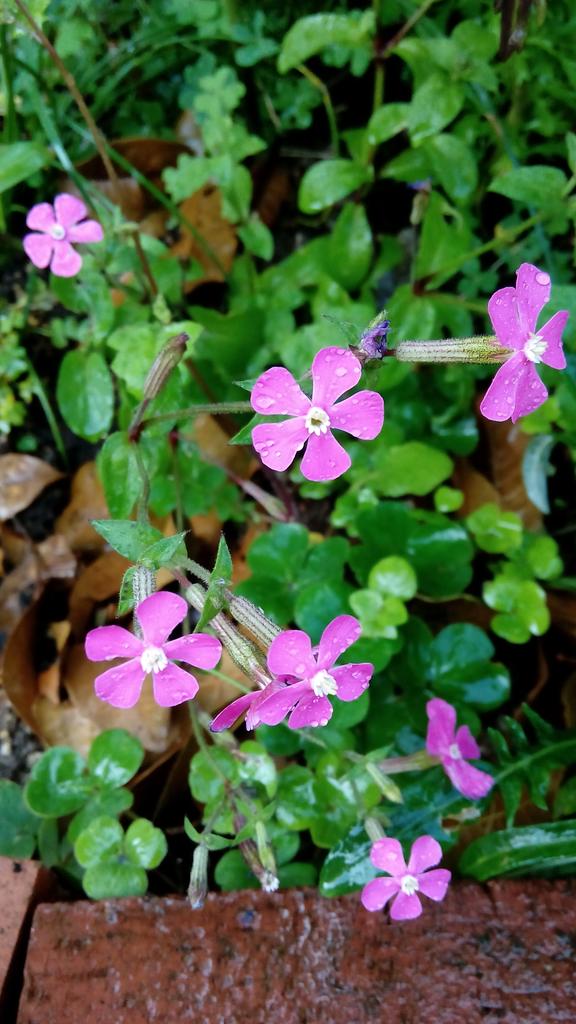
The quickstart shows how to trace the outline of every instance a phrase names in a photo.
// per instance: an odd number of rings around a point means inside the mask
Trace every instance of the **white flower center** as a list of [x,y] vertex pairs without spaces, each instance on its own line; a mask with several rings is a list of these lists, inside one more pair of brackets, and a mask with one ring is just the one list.
[[457,743],[452,743],[448,749],[448,755],[454,760],[462,760],[462,755],[459,747]]
[[310,679],[310,686],[316,696],[320,697],[330,695],[335,695],[337,692],[337,681],[325,670],[321,670]]
[[51,237],[55,240],[61,240],[65,238],[66,234],[65,228],[61,225],[56,223],[50,228],[49,233]]
[[326,434],[330,425],[330,420],[328,414],[321,408],[312,406],[306,415],[305,422],[305,426],[309,433],[318,435],[322,434]]
[[530,335],[530,336],[524,346],[523,352],[528,359],[534,363],[541,363],[543,354],[546,352],[548,346],[546,340],[539,335]]
[[150,646],[145,649],[140,658],[140,663],[143,670],[147,673],[153,672],[154,673],[162,671],[168,665],[168,660],[162,648]]
[[406,874],[401,878],[400,886],[403,893],[410,896],[419,891],[419,884],[418,880],[414,875]]

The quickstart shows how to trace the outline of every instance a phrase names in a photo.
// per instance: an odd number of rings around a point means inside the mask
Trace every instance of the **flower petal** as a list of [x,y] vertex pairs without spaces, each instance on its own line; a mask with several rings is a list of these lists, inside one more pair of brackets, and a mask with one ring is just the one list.
[[304,417],[296,417],[277,423],[260,424],[252,429],[252,443],[264,465],[276,471],[283,471],[291,465],[297,453],[301,450],[309,436],[305,426]]
[[481,754],[479,746],[469,730],[468,726],[460,726],[456,732],[455,739],[461,753],[464,758],[479,758]]
[[361,901],[366,910],[371,911],[380,911],[385,905],[398,891],[398,882],[392,878],[377,878],[367,883],[364,887],[361,894]]
[[355,355],[348,349],[337,347],[328,347],[319,351],[314,358],[312,365],[313,388],[312,405],[322,407],[330,414],[331,407],[338,398],[357,384],[361,375],[361,364]]
[[53,254],[50,266],[51,271],[55,276],[64,277],[74,277],[80,270],[83,262],[80,256],[67,241],[54,240],[53,243]]
[[426,740],[426,750],[433,756],[442,757],[447,754],[448,749],[455,740],[456,712],[454,707],[447,702],[439,698],[434,698],[427,702],[426,709],[428,717],[428,726]]
[[94,243],[102,241],[104,235],[102,227],[96,220],[87,220],[82,223],[71,226],[67,233],[68,240],[73,243]]
[[332,706],[329,700],[326,696],[316,696],[312,691],[308,691],[298,702],[288,721],[288,726],[293,729],[322,726],[326,725],[332,716],[333,712]]
[[502,422],[512,417],[515,410],[518,392],[525,375],[527,365],[534,369],[534,365],[520,352],[507,360],[497,371],[491,384],[480,405],[480,413],[490,420]]
[[217,664],[222,654],[222,644],[216,637],[201,633],[181,637],[163,644],[164,652],[170,660],[182,661],[195,667],[206,670],[213,669]]
[[312,653],[312,646],[310,638],[306,633],[300,630],[286,630],[277,636],[272,642],[268,651],[267,664],[272,675],[277,676],[293,675],[300,679],[308,679],[318,671],[318,667]]
[[559,311],[539,329],[537,333],[547,342],[547,348],[545,352],[542,356],[542,361],[547,365],[560,370],[566,368],[566,360],[562,344],[562,334],[569,315],[568,311]]
[[343,666],[331,669],[330,673],[337,683],[337,692],[336,696],[341,700],[347,702],[357,699],[368,688],[369,683],[374,671],[374,666],[369,663],[357,663]]
[[218,732],[230,728],[244,712],[248,710],[252,703],[258,697],[258,691],[250,693],[244,694],[233,701],[217,714],[210,725],[211,732]]
[[548,398],[548,390],[541,380],[533,363],[527,360],[522,370],[518,383],[514,408],[511,418],[513,424],[520,418],[529,414],[539,407]]
[[275,725],[282,721],[291,710],[300,698],[310,691],[308,684],[303,682],[294,684],[286,687],[281,690],[266,697],[259,706],[258,710],[259,720],[268,725]]
[[306,451],[302,460],[301,467],[302,474],[308,479],[314,481],[329,481],[337,478],[347,471],[351,464],[350,456],[334,437],[329,429],[326,434],[312,434],[309,439]]
[[88,633],[85,639],[85,652],[88,659],[92,661],[104,661],[116,658],[130,658],[139,657],[143,651],[145,646],[142,640],[124,628],[116,625],[96,627]]
[[85,204],[77,197],[67,193],[63,193],[56,196],[54,200],[54,207],[58,223],[67,229],[87,216],[87,210]]
[[140,696],[144,679],[146,674],[142,668],[139,659],[132,659],[119,666],[114,667],[97,676],[94,683],[96,696],[115,707],[125,709],[133,707],[137,702]]
[[370,858],[375,867],[381,870],[384,870],[396,878],[406,874],[407,869],[401,844],[397,839],[387,837],[378,840],[374,843],[371,849]]
[[349,615],[340,615],[331,621],[324,630],[320,639],[317,662],[319,669],[328,669],[335,663],[342,653],[348,649],[361,635],[361,626],[357,619]]
[[384,420],[384,401],[381,395],[373,391],[363,390],[333,406],[330,412],[330,421],[332,429],[340,429],[359,439],[370,440],[376,437],[381,431]]
[[516,289],[511,286],[497,290],[488,301],[488,311],[495,333],[500,344],[506,348],[515,349],[521,349],[527,339],[529,331],[523,330],[519,319]]
[[144,641],[147,645],[160,646],[164,644],[170,634],[185,618],[188,608],[187,602],[179,595],[168,592],[160,591],[151,595],[143,600],[135,609],[135,613],[142,629]]
[[439,843],[432,836],[424,835],[417,838],[413,844],[407,868],[409,874],[417,875],[429,868],[434,866],[440,862],[442,858],[442,849]]
[[540,270],[534,265],[524,262],[517,271],[516,286],[516,298],[519,320],[523,333],[528,334],[534,333],[540,312],[550,298],[551,283],[549,274]]
[[45,202],[33,206],[28,213],[26,219],[26,225],[34,231],[47,232],[56,224],[56,220],[53,208],[51,204]]
[[169,662],[165,668],[152,674],[154,699],[159,706],[166,707],[172,707],[194,698],[199,689],[199,684],[193,675],[176,665]]
[[294,416],[305,416],[311,405],[310,399],[303,392],[291,373],[283,367],[272,367],[261,375],[256,381],[252,390],[250,399],[252,407],[257,413],[273,415],[280,414]]
[[23,241],[23,247],[28,257],[35,266],[40,269],[45,269],[49,264],[51,259],[54,246],[54,241],[48,234],[38,234],[32,233],[24,236]]
[[420,916],[422,912],[422,906],[419,898],[417,894],[408,895],[400,891],[391,905],[390,912],[390,916],[392,920],[407,920],[414,919]]
[[446,869],[435,869],[427,872],[419,877],[419,891],[434,901],[440,901],[445,897],[447,889],[451,879],[451,872]]
[[470,799],[479,799],[487,795],[494,785],[494,779],[487,773],[476,768],[465,761],[448,758],[442,763],[445,771],[453,785],[461,794]]

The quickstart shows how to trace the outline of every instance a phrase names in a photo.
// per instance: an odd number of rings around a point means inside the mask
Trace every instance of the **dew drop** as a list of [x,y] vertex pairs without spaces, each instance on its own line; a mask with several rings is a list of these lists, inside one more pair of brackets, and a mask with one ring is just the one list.
[[340,366],[335,370],[335,374],[336,376],[341,378],[345,376],[348,372],[347,368]]
[[542,286],[547,286],[550,282],[550,276],[546,273],[540,272],[536,274],[535,279],[538,284]]
[[262,396],[257,399],[259,405],[261,409],[268,409],[276,404],[274,399],[269,397]]

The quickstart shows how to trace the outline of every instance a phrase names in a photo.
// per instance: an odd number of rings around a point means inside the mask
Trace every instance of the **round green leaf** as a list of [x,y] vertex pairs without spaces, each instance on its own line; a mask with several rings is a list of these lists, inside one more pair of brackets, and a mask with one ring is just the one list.
[[10,780],[2,779],[0,783],[0,855],[5,857],[24,858],[31,858],[36,847],[36,837],[41,820],[27,808],[24,802],[22,788]]
[[91,797],[88,801],[72,819],[66,833],[67,840],[73,844],[79,836],[96,817],[116,817],[131,807],[133,802],[133,794],[126,789],[104,791]]
[[115,818],[102,816],[92,820],[87,827],[79,835],[74,844],[74,853],[79,863],[84,867],[89,867],[107,861],[113,860],[121,853],[124,836],[123,828]]
[[371,180],[371,171],[351,160],[337,159],[323,161],[312,165],[305,173],[300,184],[298,199],[299,208],[305,213],[314,214],[333,205]]
[[66,423],[75,434],[88,440],[98,439],[109,430],[112,420],[114,404],[114,391],[111,374],[102,356],[97,352],[88,352],[82,348],[66,353],[60,367],[57,384],[57,399],[59,408]]
[[433,490],[453,472],[453,462],[446,453],[429,445],[416,441],[411,441],[401,445],[380,448],[377,459],[377,467],[380,475],[377,484],[380,494],[391,497],[397,497],[407,494],[424,495]]
[[88,766],[90,771],[105,788],[115,788],[125,785],[137,772],[142,762],[144,755],[144,751],[139,740],[124,729],[111,729],[101,733],[93,742],[88,757]]
[[124,839],[124,847],[126,854],[133,863],[140,867],[151,869],[157,867],[167,854],[167,842],[163,832],[146,819],[138,819],[129,826]]
[[376,563],[370,572],[368,579],[368,584],[370,588],[382,594],[394,596],[403,600],[408,600],[415,596],[417,589],[417,577],[410,563],[398,556],[389,556]]
[[115,432],[106,439],[97,457],[97,469],[105,491],[106,502],[110,515],[116,519],[124,519],[130,515],[141,490],[141,482],[135,459],[134,445],[130,443],[126,432]]
[[260,743],[250,740],[241,744],[240,752],[243,756],[239,763],[239,770],[240,778],[243,782],[252,783],[256,782],[263,786],[269,798],[275,795],[277,787],[277,772],[275,763]]
[[143,869],[127,863],[112,863],[97,864],[88,868],[83,876],[82,883],[85,892],[91,899],[113,899],[134,896],[141,896],[146,893],[148,882],[146,873]]
[[221,797],[227,782],[237,784],[239,780],[239,774],[238,763],[226,749],[214,746],[207,752],[198,752],[191,760],[189,774],[189,784],[193,797],[200,802],[206,804]]
[[214,877],[216,882],[223,891],[230,891],[244,889],[259,889],[259,883],[244,860],[240,852],[236,850],[230,850],[223,854],[216,866]]
[[83,758],[71,748],[63,747],[54,747],[44,753],[33,767],[30,779],[25,788],[24,796],[29,808],[36,814],[47,817],[60,817],[74,812],[84,804],[91,790],[91,784],[85,773],[85,763]]
[[521,519],[517,514],[502,510],[494,503],[487,503],[474,511],[468,518],[467,522],[470,530],[473,534],[478,545],[481,549],[490,553],[506,553],[520,547],[522,543],[523,532]]

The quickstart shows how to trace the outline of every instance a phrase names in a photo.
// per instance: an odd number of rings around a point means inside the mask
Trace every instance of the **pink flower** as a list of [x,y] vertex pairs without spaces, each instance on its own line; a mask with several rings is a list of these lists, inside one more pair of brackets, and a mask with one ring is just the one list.
[[357,699],[368,686],[373,672],[373,665],[366,663],[349,664],[333,667],[339,656],[358,639],[361,631],[359,621],[347,614],[335,618],[324,630],[315,657],[309,636],[301,630],[287,630],[274,639],[269,649],[267,663],[271,674],[282,681],[287,677],[294,677],[296,681],[280,687],[277,692],[268,694],[258,707],[259,720],[269,725],[276,725],[290,713],[288,724],[293,729],[327,724],[334,710],[327,696],[331,695],[347,702]]
[[435,901],[441,901],[445,896],[451,877],[451,871],[444,869],[428,870],[440,862],[443,853],[439,844],[432,836],[425,835],[416,839],[412,847],[408,865],[406,865],[401,845],[397,839],[385,838],[376,841],[371,848],[371,862],[379,869],[387,872],[390,877],[378,877],[365,885],[360,897],[365,908],[370,911],[380,911],[389,900],[393,899],[390,909],[391,920],[405,920],[420,917],[422,909],[419,892]]
[[64,193],[55,197],[54,206],[46,202],[35,205],[29,211],[26,221],[28,227],[33,229],[34,233],[28,234],[23,238],[23,245],[27,255],[36,267],[43,269],[49,265],[53,275],[63,277],[72,277],[78,273],[82,265],[82,259],[70,243],[89,243],[101,241],[104,235],[101,226],[96,220],[83,220],[87,215],[87,209],[81,200],[72,195]]
[[569,315],[567,311],[559,311],[536,332],[536,325],[540,312],[550,297],[550,276],[533,265],[525,263],[518,268],[516,288],[510,287],[497,290],[488,302],[488,311],[499,343],[514,352],[498,370],[480,406],[480,410],[487,419],[498,421],[515,420],[532,412],[544,402],[548,393],[536,370],[536,365],[541,362],[556,369],[563,369],[566,365],[561,336]]
[[351,465],[350,457],[332,434],[332,429],[342,430],[359,439],[371,440],[379,434],[384,420],[384,401],[377,392],[363,390],[335,405],[337,398],[357,384],[361,375],[361,362],[347,349],[329,347],[318,352],[312,363],[313,390],[311,399],[306,396],[290,372],[282,367],[273,367],[262,374],[255,383],[251,396],[252,407],[258,414],[287,415],[291,418],[278,423],[267,423],[256,426],[252,432],[252,442],[264,465],[276,471],[288,469],[298,451],[307,446],[301,465],[303,476],[312,481],[329,481],[341,476]]
[[285,684],[277,680],[273,680],[266,687],[243,695],[236,699],[223,709],[213,720],[210,726],[211,732],[218,732],[230,728],[244,712],[247,712],[245,721],[246,729],[252,730],[262,723],[259,714],[259,707],[267,697],[281,689],[285,689]]
[[216,637],[201,633],[185,636],[166,642],[169,635],[185,618],[188,608],[187,602],[180,596],[167,592],[157,592],[146,598],[137,606],[135,613],[142,631],[142,639],[116,625],[98,627],[87,634],[85,645],[86,656],[93,661],[106,661],[118,658],[129,658],[123,664],[109,669],[95,678],[95,691],[97,696],[117,708],[132,708],[139,699],[145,677],[152,672],[154,698],[160,706],[171,707],[193,698],[200,687],[194,676],[173,663],[172,659],[206,670],[214,668],[222,653],[221,643]]
[[426,740],[426,749],[428,753],[438,758],[454,787],[468,799],[478,799],[487,795],[494,784],[494,779],[487,773],[478,769],[467,763],[467,758],[480,758],[480,750],[468,727],[463,725],[455,732],[456,720],[456,712],[453,706],[439,698],[434,698],[427,703],[426,708],[429,721]]

